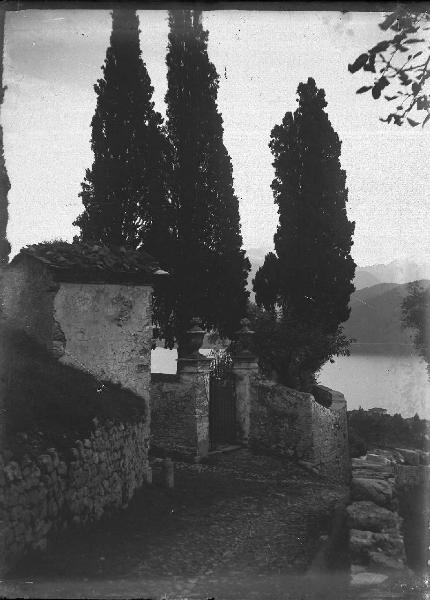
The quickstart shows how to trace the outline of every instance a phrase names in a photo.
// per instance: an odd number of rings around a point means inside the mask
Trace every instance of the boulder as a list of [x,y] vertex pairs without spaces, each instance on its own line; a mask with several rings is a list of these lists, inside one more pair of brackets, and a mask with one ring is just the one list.
[[364,571],[360,571],[352,575],[351,581],[351,585],[355,586],[369,585],[374,586],[382,583],[389,578],[387,575],[379,573],[375,573]]
[[393,487],[384,479],[361,478],[353,477],[351,484],[352,499],[356,501],[371,501],[380,506],[391,508],[393,497]]
[[355,529],[351,529],[350,532],[349,548],[351,560],[360,564],[367,562],[369,551],[374,550],[373,536],[373,532],[369,531],[364,531]]
[[424,452],[424,451],[420,453],[421,464],[426,465],[430,465],[430,452]]
[[372,553],[375,552],[379,553],[382,552],[389,557],[403,560],[405,557],[404,545],[402,536],[398,533],[377,533],[370,531],[364,531],[351,529],[350,534],[350,540],[349,547],[352,560],[364,564],[368,564]]
[[357,529],[365,531],[381,532],[392,531],[398,531],[402,521],[398,514],[394,513],[387,509],[379,506],[371,501],[356,501],[347,507],[347,518],[349,529]]
[[368,463],[380,464],[384,465],[388,465],[392,462],[387,457],[377,454],[372,453],[368,453],[365,458]]
[[420,452],[415,450],[396,448],[396,449],[402,456],[404,460],[406,465],[414,466],[418,466],[420,463]]
[[388,556],[383,552],[371,552],[369,555],[369,566],[372,567],[394,570],[404,569],[405,565],[403,559],[399,558],[395,558]]
[[362,468],[353,468],[352,474],[354,478],[366,478],[384,480],[392,479],[394,475],[394,471],[392,467],[388,465],[375,465],[369,464]]

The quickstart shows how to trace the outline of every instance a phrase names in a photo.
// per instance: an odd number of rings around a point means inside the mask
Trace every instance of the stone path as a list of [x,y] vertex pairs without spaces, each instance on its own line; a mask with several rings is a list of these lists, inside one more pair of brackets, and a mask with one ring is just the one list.
[[207,465],[190,465],[175,462],[175,489],[167,490],[159,486],[160,474],[154,469],[154,485],[141,491],[126,510],[111,520],[99,523],[83,536],[77,532],[68,534],[45,554],[24,560],[0,586],[0,595],[8,597],[73,598],[125,597],[146,598],[226,598],[287,598],[330,598],[335,585],[346,587],[345,575],[331,577],[325,592],[321,577],[303,576],[318,548],[320,534],[328,532],[333,505],[346,493],[346,488],[326,482],[289,461],[254,455],[244,449],[232,453],[214,455]]

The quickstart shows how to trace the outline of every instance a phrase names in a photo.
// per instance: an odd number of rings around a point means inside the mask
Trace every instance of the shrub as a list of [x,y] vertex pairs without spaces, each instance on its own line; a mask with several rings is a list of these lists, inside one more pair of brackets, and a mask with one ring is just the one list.
[[367,451],[367,447],[366,443],[363,438],[359,435],[353,430],[349,430],[349,446],[350,454],[351,458],[357,458],[366,455]]
[[349,353],[349,342],[342,334],[341,330],[335,335],[329,335],[317,326],[299,322],[290,316],[286,316],[274,310],[270,311],[259,308],[255,305],[249,305],[249,316],[252,328],[255,332],[255,350],[258,357],[260,368],[265,375],[271,377],[275,375],[279,382],[289,387],[311,393],[316,381],[315,375],[328,360],[334,355],[344,355]]

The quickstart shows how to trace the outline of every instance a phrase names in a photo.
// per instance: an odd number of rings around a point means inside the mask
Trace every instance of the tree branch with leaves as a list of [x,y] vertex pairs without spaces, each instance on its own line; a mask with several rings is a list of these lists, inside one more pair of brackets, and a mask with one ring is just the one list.
[[390,33],[391,37],[381,41],[366,52],[359,55],[353,63],[347,66],[351,74],[362,70],[374,74],[374,82],[357,88],[357,94],[370,92],[375,100],[382,98],[389,102],[393,107],[386,117],[380,117],[381,121],[401,126],[406,121],[411,126],[425,125],[430,120],[430,90],[428,86],[430,75],[430,35],[426,32],[430,31],[430,13],[402,6],[387,15],[379,26],[382,31]]

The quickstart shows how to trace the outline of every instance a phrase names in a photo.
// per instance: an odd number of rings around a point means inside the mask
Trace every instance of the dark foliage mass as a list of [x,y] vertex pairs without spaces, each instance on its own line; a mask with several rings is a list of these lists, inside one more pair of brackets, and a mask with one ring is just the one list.
[[35,451],[54,446],[62,450],[74,444],[75,440],[87,437],[94,428],[93,418],[97,418],[101,423],[107,420],[121,422],[134,422],[144,414],[144,402],[130,391],[115,384],[98,380],[90,374],[62,364],[35,341],[24,333],[0,323],[0,356],[4,370],[4,416],[6,444],[12,450],[24,439],[31,440],[23,445],[26,451],[31,450],[30,442],[36,443]]
[[428,440],[426,436],[428,428],[425,420],[421,419],[417,415],[409,419],[404,418],[399,414],[377,414],[361,409],[348,411],[348,430],[352,457],[364,455],[366,451],[376,448],[393,447],[401,447],[428,451]]
[[274,239],[275,253],[269,253],[254,280],[257,304],[272,312],[272,316],[266,316],[265,323],[275,328],[280,346],[274,350],[273,366],[283,382],[289,384],[298,377],[292,373],[300,373],[303,381],[308,380],[332,356],[347,352],[348,342],[342,334],[341,323],[348,319],[350,294],[354,291],[353,280],[356,266],[350,255],[354,225],[348,219],[346,211],[347,195],[346,176],[340,165],[341,143],[328,118],[324,91],[317,88],[314,80],[310,79],[298,87],[299,105],[294,114],[287,112],[281,124],[273,127],[270,145],[274,158],[275,177],[272,187],[279,214],[279,224]]
[[81,193],[84,210],[74,223],[81,228],[81,240],[91,242],[95,241],[116,246],[125,245],[133,249],[143,247],[157,258],[165,269],[170,251],[171,230],[170,226],[172,218],[168,187],[168,167],[170,160],[170,152],[161,117],[154,109],[152,98],[153,90],[145,64],[142,60],[139,39],[139,22],[135,10],[117,9],[112,12],[112,31],[101,78],[94,87],[97,97],[96,109],[91,124],[92,129],[91,144],[94,155],[94,161],[91,169],[87,170]]
[[404,299],[402,305],[402,325],[413,330],[412,336],[415,347],[418,352],[427,363],[427,367],[430,375],[430,287],[423,287],[422,282],[416,281],[408,284],[408,294]]
[[276,310],[266,310],[253,304],[249,304],[249,315],[251,326],[255,333],[255,350],[258,356],[260,369],[265,376],[274,378],[286,385],[295,389],[311,392],[316,382],[315,375],[326,361],[336,355],[346,355],[349,351],[349,340],[340,333],[329,335],[316,325],[297,320],[289,311]]
[[168,346],[180,340],[194,317],[199,317],[207,330],[217,328],[222,336],[232,336],[246,310],[246,281],[249,264],[242,249],[239,217],[238,200],[234,193],[231,161],[223,142],[223,123],[217,108],[218,75],[207,54],[207,32],[203,30],[199,11],[177,10],[169,12],[170,29],[167,59],[168,73],[167,111],[169,127],[166,131],[152,101],[153,88],[141,57],[137,14],[132,9],[113,10],[113,28],[101,79],[96,84],[97,106],[92,122],[92,144],[94,162],[83,183],[81,195],[85,210],[74,223],[81,228],[81,240],[147,250],[171,276],[156,286],[154,298],[154,318],[157,336],[165,339]]
[[250,266],[243,249],[240,228],[238,199],[234,193],[231,160],[223,142],[223,121],[217,107],[217,97],[219,78],[207,54],[208,33],[202,27],[200,10],[173,10],[169,12],[170,29],[167,59],[168,92],[166,96],[169,138],[173,148],[172,196],[175,214],[176,250],[170,261],[170,269],[173,274],[172,305],[173,315],[171,331],[164,332],[168,340],[174,337],[180,341],[193,316],[199,317],[206,329],[217,328],[222,336],[233,336],[246,309],[246,279]]
[[371,92],[373,99],[384,98],[393,107],[387,117],[380,120],[401,126],[406,120],[413,128],[420,124],[425,125],[430,118],[430,99],[427,82],[430,76],[430,46],[427,32],[430,28],[430,13],[412,7],[400,6],[396,10],[386,15],[379,27],[387,34],[387,38],[379,42],[373,47],[359,55],[353,63],[347,66],[350,72],[355,73],[361,70],[371,73],[373,80],[370,84],[362,86],[357,90],[357,94]]

